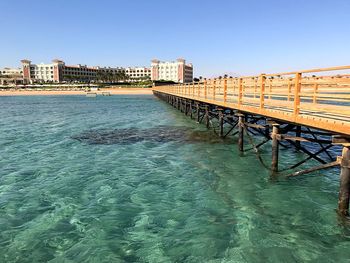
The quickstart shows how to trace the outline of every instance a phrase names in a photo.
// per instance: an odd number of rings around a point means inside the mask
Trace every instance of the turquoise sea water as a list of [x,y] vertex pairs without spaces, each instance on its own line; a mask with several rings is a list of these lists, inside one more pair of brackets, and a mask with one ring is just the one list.
[[[330,171],[321,176],[317,173],[293,179],[272,178],[259,162],[252,151],[242,155],[238,154],[235,140],[222,141],[217,139],[207,130],[165,103],[152,96],[119,96],[88,98],[81,96],[58,96],[38,97],[0,97],[0,262],[306,262],[350,262],[350,227],[340,221],[335,212],[338,187],[338,171]],[[282,150],[281,159],[285,165],[301,158],[300,154],[287,150]],[[263,158],[270,158],[267,149]]]

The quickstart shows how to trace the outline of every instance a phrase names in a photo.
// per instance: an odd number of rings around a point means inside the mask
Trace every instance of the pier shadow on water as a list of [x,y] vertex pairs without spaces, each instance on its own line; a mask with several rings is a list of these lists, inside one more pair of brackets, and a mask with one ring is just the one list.
[[85,131],[79,134],[71,136],[72,139],[91,145],[105,145],[120,144],[124,145],[147,141],[148,142],[164,143],[169,142],[195,143],[196,142],[217,143],[228,142],[229,138],[224,140],[212,133],[213,132],[196,130],[187,127],[165,126],[159,126],[146,129],[131,128],[121,129],[98,129]]

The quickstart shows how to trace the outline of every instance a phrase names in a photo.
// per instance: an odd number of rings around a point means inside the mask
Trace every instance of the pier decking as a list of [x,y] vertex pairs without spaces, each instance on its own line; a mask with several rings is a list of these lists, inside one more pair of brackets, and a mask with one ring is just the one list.
[[[263,74],[245,77],[206,79],[194,83],[154,87],[153,91],[155,95],[165,100],[178,109],[191,116],[195,115],[198,122],[205,121],[208,128],[212,124],[211,119],[217,119],[220,136],[225,137],[237,127],[238,145],[240,151],[244,151],[244,133],[257,153],[260,146],[272,139],[272,156],[271,171],[278,172],[278,158],[279,146],[284,146],[281,141],[286,141],[292,146],[308,155],[306,159],[290,167],[295,168],[311,159],[319,161],[322,165],[300,171],[289,175],[295,176],[340,165],[341,169],[340,187],[338,211],[343,215],[348,215],[350,192],[350,76],[350,66],[337,67],[270,74]],[[255,145],[250,136],[252,134],[259,134],[268,139],[263,143]],[[343,146],[342,156],[331,156],[329,149],[338,145]],[[316,143],[321,149],[312,153],[303,142]],[[224,125],[229,126],[229,130],[225,131]],[[322,154],[326,155],[327,159],[323,158]]]
[[[343,75],[337,74],[338,71],[349,70],[350,66],[339,67],[272,74],[262,74],[257,76],[234,78],[229,78],[211,79],[189,84],[155,87],[155,91],[161,92],[182,97],[242,111],[261,115],[289,122],[344,134],[350,135],[350,75]],[[331,71],[337,73],[330,76],[309,76],[312,74]],[[304,77],[303,74],[309,74]]]

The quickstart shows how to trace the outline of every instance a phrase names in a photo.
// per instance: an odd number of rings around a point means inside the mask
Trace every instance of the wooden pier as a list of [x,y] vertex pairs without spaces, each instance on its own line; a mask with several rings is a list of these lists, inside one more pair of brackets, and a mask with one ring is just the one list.
[[[293,177],[302,175],[319,170],[340,166],[340,184],[338,208],[338,214],[345,216],[349,216],[350,180],[350,74],[345,74],[350,71],[350,66],[337,67],[270,74],[262,74],[255,76],[228,78],[205,79],[198,82],[155,87],[152,92],[158,97],[164,100],[191,117],[196,119],[199,123],[204,122],[208,128],[213,128],[223,138],[229,135],[238,135],[238,148],[241,152],[253,149],[260,161],[276,176],[291,170],[286,176]],[[305,159],[289,167],[279,169],[279,147],[292,147],[306,154]],[[259,153],[259,148],[271,140],[271,164],[267,166]],[[315,160],[321,164],[311,168],[295,171],[299,167],[311,159]],[[253,135],[258,135],[265,140],[258,143],[254,141]],[[250,148],[244,149],[248,141]]]

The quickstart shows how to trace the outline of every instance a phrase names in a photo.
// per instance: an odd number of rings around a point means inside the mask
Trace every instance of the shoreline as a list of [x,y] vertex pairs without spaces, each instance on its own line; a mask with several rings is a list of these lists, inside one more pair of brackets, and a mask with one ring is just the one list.
[[[87,92],[84,90],[3,90],[1,91],[0,92],[0,97],[3,96],[43,96],[64,95],[86,95]],[[106,89],[101,89],[97,91],[90,91],[91,93],[95,93],[98,95],[102,95],[102,92],[109,92],[111,96],[112,95],[149,95],[153,94],[152,92],[152,88],[110,88]]]

